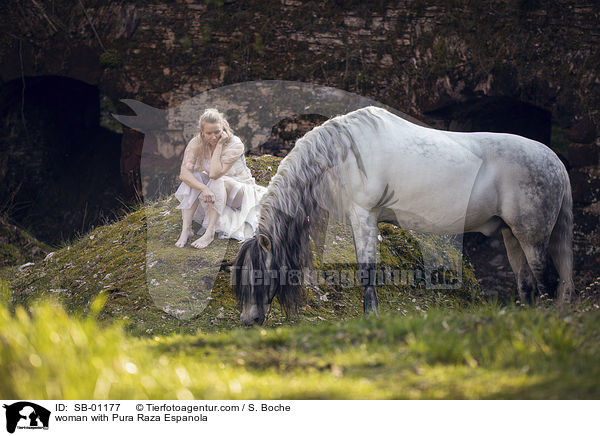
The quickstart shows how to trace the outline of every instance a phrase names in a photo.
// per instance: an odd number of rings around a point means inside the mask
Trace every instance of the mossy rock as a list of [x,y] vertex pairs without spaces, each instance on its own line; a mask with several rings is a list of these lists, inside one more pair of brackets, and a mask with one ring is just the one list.
[[[97,228],[49,257],[28,267],[5,270],[3,275],[11,282],[11,305],[27,305],[32,301],[50,295],[57,297],[70,312],[87,313],[91,303],[101,293],[107,300],[99,316],[101,320],[127,320],[129,331],[138,334],[162,334],[174,332],[217,331],[239,326],[239,313],[231,291],[230,268],[240,245],[236,240],[216,239],[208,249],[198,250],[188,245],[181,249],[174,246],[181,228],[181,217],[175,197],[170,197],[142,206],[115,223]],[[465,307],[481,299],[481,291],[470,266],[464,263],[460,255],[444,237],[416,235],[389,224],[379,224],[381,239],[379,257],[380,277],[386,282],[378,288],[381,311],[403,314],[425,311],[432,307]],[[296,319],[288,319],[275,303],[267,320],[267,326],[304,320],[331,320],[346,319],[362,315],[362,289],[351,281],[344,282],[341,272],[346,272],[346,279],[356,272],[352,235],[348,227],[338,223],[332,223],[325,234],[323,248],[315,251],[315,265],[318,269],[305,277],[307,301]],[[435,256],[428,255],[430,261],[438,261],[440,265],[458,262],[462,267],[462,281],[453,289],[429,289],[422,277],[409,273],[424,269],[423,251],[435,247]],[[272,156],[250,157],[246,160],[258,183],[266,185],[277,169],[280,159]],[[457,277],[445,277],[453,281]]]

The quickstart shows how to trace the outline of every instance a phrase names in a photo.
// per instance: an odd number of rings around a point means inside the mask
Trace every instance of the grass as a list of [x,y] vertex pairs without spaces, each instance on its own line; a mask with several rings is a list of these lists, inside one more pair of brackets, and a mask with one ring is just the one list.
[[42,259],[50,249],[50,247],[39,241],[26,231],[8,222],[5,216],[0,213],[0,268],[10,265],[20,265],[25,263]]
[[598,311],[561,313],[551,308],[503,308],[493,305],[474,307],[468,310],[432,309],[425,314],[414,313],[404,316],[361,317],[343,322],[305,322],[273,328],[234,329],[218,333],[176,334],[143,338],[128,336],[118,324],[105,326],[94,318],[102,308],[102,300],[95,303],[86,317],[68,315],[60,305],[47,303],[35,304],[30,313],[19,307],[12,314],[4,304],[0,307],[0,396],[5,398],[74,399],[80,398],[101,399],[237,399],[250,398],[273,399],[404,399],[513,398],[517,399],[578,398],[598,398],[600,391]]

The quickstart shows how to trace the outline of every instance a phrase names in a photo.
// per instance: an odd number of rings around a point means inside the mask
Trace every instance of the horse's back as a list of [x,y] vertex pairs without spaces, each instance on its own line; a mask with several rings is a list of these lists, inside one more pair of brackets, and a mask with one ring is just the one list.
[[482,159],[481,176],[477,179],[487,177],[497,195],[497,213],[509,226],[522,228],[529,232],[539,232],[543,226],[547,231],[556,220],[565,194],[570,187],[567,171],[563,164],[555,153],[542,143],[516,135],[508,134],[479,132],[473,133],[454,134]]
[[350,181],[353,200],[366,208],[380,207],[393,211],[399,224],[419,231],[438,232],[463,232],[465,213],[473,185],[481,164],[481,159],[462,144],[450,137],[443,131],[421,127],[379,108],[372,108],[373,114],[376,119],[375,127],[355,124],[353,133],[359,144],[359,149],[365,170],[365,177],[358,177],[359,173],[351,170],[354,162],[349,162],[347,172],[358,175]]
[[537,141],[511,134],[480,132],[450,132],[419,126],[380,108],[368,108],[377,121],[375,129],[363,129],[357,125],[356,133],[360,143],[367,177],[355,181],[353,188],[359,193],[364,191],[361,201],[377,204],[382,193],[386,191],[390,205],[401,222],[417,230],[455,232],[470,219],[475,227],[493,216],[498,216],[507,222],[526,226],[534,220],[555,222],[565,189],[569,189],[568,176],[563,164],[553,151]]

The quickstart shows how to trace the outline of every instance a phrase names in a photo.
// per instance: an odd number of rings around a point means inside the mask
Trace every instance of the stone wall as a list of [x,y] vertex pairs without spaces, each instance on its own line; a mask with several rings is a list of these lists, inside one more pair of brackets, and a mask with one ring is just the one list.
[[[294,0],[234,1],[97,1],[38,0],[26,3],[10,0],[2,4],[0,54],[3,60],[0,70],[2,85],[31,76],[51,75],[66,76],[94,85],[124,113],[129,109],[116,103],[123,98],[132,98],[162,109],[170,108],[203,91],[243,81],[273,79],[301,81],[336,87],[371,98],[421,119],[424,114],[484,96],[508,98],[547,110],[558,127],[569,139],[568,154],[576,204],[578,265],[588,268],[599,268],[600,170],[598,166],[598,124],[600,120],[600,50],[599,9],[593,0],[517,0],[480,2],[475,0],[302,2]],[[134,180],[141,144],[140,136],[125,128],[122,145],[122,178]]]

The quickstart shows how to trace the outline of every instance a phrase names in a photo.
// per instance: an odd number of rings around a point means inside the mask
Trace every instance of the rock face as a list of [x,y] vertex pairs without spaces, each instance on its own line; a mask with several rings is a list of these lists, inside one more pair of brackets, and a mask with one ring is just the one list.
[[[598,223],[600,218],[597,132],[600,118],[598,7],[592,0],[561,0],[550,4],[534,0],[478,2],[466,1],[381,1],[371,5],[360,2],[334,3],[313,1],[275,0],[254,3],[227,1],[196,3],[191,0],[144,2],[86,0],[77,4],[67,0],[37,1],[32,4],[9,0],[2,7],[0,51],[3,60],[0,70],[3,120],[13,126],[22,125],[20,84],[35,76],[60,76],[93,85],[112,112],[125,113],[129,110],[118,103],[119,98],[132,98],[161,109],[171,108],[199,93],[233,83],[267,79],[292,80],[331,86],[368,97],[422,119],[426,116],[450,129],[473,125],[474,113],[457,107],[464,104],[495,117],[488,103],[503,98],[507,103],[535,108],[521,113],[519,124],[507,122],[490,123],[528,130],[542,122],[544,129],[535,129],[534,136],[550,143],[570,167],[574,187],[578,268],[600,269]],[[142,139],[138,133],[125,128],[121,142],[121,191],[131,193],[138,178]],[[289,146],[285,143],[286,125],[280,125],[276,136],[256,145],[253,151],[278,153]],[[0,180],[6,181],[6,159],[4,146],[0,158]],[[22,136],[11,139],[19,143]]]

